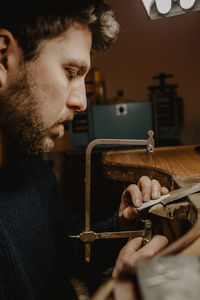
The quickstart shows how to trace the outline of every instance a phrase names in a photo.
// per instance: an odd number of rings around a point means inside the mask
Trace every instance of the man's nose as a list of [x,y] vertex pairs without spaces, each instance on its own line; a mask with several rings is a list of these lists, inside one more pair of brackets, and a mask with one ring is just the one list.
[[87,106],[87,101],[86,92],[85,83],[80,83],[82,84],[76,85],[71,89],[67,102],[67,106],[71,109],[78,112],[85,111]]

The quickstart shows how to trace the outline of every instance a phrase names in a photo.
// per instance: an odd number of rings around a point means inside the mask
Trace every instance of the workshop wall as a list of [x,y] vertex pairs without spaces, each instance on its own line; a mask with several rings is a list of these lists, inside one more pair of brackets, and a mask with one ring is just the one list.
[[98,67],[105,73],[106,87],[108,102],[112,102],[116,96],[117,90],[124,89],[124,96],[126,100],[147,101],[149,98],[148,86],[159,83],[151,78],[161,72],[169,74],[174,74],[174,77],[167,79],[167,84],[178,84],[177,92],[179,96],[183,98],[184,104],[184,125],[181,132],[181,140],[183,144],[187,144],[200,143],[200,93],[199,89],[200,75],[200,60],[199,56],[200,50],[200,12],[193,12],[186,14],[168,18],[153,21],[149,19],[143,6],[140,0],[106,0],[114,9],[121,26],[121,32],[118,40],[106,54],[95,54],[92,58],[92,63],[93,67]]

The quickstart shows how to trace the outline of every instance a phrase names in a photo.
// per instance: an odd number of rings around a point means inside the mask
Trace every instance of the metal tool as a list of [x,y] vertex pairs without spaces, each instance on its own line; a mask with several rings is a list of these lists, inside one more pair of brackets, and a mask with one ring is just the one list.
[[149,220],[144,220],[145,224],[144,229],[142,230],[128,231],[108,232],[97,233],[93,231],[85,232],[83,232],[78,235],[73,235],[67,236],[71,238],[76,238],[81,240],[84,242],[90,243],[93,242],[98,239],[109,239],[124,238],[128,238],[143,237],[145,241],[145,242],[149,242],[151,239],[151,221]]
[[196,182],[198,183],[194,183],[181,188],[176,189],[165,195],[162,195],[159,199],[155,200],[151,200],[147,202],[142,204],[142,206],[137,208],[138,211],[148,208],[159,203],[161,203],[164,205],[165,205],[174,201],[185,197],[189,195],[197,192],[200,191],[200,182]]
[[90,262],[90,243],[97,239],[114,238],[123,238],[140,236],[144,238],[147,242],[151,235],[151,227],[149,221],[145,223],[145,227],[144,230],[134,231],[128,231],[96,233],[90,230],[90,210],[91,202],[90,198],[91,182],[91,153],[94,147],[98,145],[147,145],[147,154],[152,154],[154,151],[154,133],[151,129],[148,133],[148,137],[149,136],[147,140],[121,139],[98,139],[94,140],[88,144],[86,151],[86,162],[85,185],[85,231],[76,236],[68,236],[74,238],[78,238],[82,240],[85,244],[85,258],[86,262]]

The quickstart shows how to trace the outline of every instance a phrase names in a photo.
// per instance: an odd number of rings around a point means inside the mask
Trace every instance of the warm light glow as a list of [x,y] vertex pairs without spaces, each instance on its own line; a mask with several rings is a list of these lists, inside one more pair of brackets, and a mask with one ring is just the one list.
[[195,0],[180,0],[180,4],[181,8],[186,9],[186,10],[192,8],[195,2]]
[[172,0],[155,0],[157,9],[159,13],[163,14],[167,14],[171,9],[172,4]]

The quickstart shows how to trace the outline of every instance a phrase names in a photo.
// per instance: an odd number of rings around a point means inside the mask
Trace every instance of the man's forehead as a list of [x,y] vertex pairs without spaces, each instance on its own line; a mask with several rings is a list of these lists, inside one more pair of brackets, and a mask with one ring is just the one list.
[[78,66],[83,69],[89,69],[90,67],[90,60],[92,44],[92,35],[88,26],[88,25],[75,22],[59,37],[58,38],[58,42],[60,42],[60,50],[64,58],[73,66]]
[[[91,46],[91,38],[90,37],[85,39],[85,38],[79,40],[80,36],[72,35],[73,38],[68,38],[68,37],[67,33],[69,29],[66,32],[55,38],[49,40],[49,39],[41,41],[38,49],[41,54],[43,51],[43,55],[45,55],[49,53],[49,55],[55,55],[60,61],[60,59],[65,63],[75,67],[79,67],[79,69],[85,70],[89,70],[90,66]],[[82,36],[85,36],[84,32]]]
[[82,52],[80,48],[78,49],[75,48],[69,49],[67,43],[64,45],[66,46],[61,49],[60,50],[61,56],[63,60],[66,64],[71,66],[73,67],[77,67],[82,70],[86,70],[86,71],[90,69],[90,65],[91,61],[90,56],[91,58],[91,51],[86,52]]

